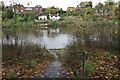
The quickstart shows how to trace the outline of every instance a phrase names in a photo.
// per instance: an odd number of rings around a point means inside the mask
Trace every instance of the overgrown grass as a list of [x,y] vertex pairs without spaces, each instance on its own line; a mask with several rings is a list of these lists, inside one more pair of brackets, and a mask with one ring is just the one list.
[[56,52],[57,57],[58,55],[58,60],[61,61],[62,61],[62,54],[63,54],[61,50],[60,50]]
[[[23,74],[26,75],[30,72],[27,70],[30,70],[35,71],[37,67],[45,61],[48,60],[50,62],[54,60],[54,57],[51,55],[50,55],[48,51],[42,48],[42,46],[36,44],[26,43],[28,44],[20,45],[15,45],[3,44],[2,49],[3,47],[3,57],[2,55],[3,59],[2,57],[3,61],[2,59],[3,63],[3,77],[10,78],[15,76],[12,75],[16,75],[16,77],[19,71],[19,74],[21,74],[25,73]],[[21,75],[22,76],[24,75]]]
[[4,27],[5,26],[9,26],[7,27],[16,26],[24,26],[33,25],[35,23],[32,21],[24,21],[22,22],[18,21],[13,20],[15,19],[10,19],[10,20],[5,21],[2,23]]
[[110,50],[119,50],[119,46],[118,46],[120,42],[119,41],[119,35],[120,35],[118,27],[119,24],[114,21],[115,20],[111,21],[112,20],[104,21],[105,20],[101,21],[94,21],[90,20],[86,21],[80,19],[80,18],[73,17],[70,17],[66,18],[63,22],[62,20],[61,25],[58,26],[65,26],[69,28],[73,28],[74,32],[73,37],[74,35],[74,40],[78,40],[76,41],[83,47],[85,46],[87,48],[96,48]]
[[[118,78],[119,76],[119,69],[118,65],[119,65],[118,57],[119,59],[118,55],[115,54],[116,52],[115,53],[107,52],[103,50],[99,51],[101,50],[93,50],[89,51],[89,52],[85,54],[85,62],[84,67],[85,75],[84,73],[85,78],[98,78],[102,77],[109,78]],[[75,76],[80,78],[84,76],[80,75],[83,74],[83,55],[79,53],[73,52],[68,52],[73,49],[71,48],[66,52],[64,53],[63,57],[63,61],[65,66],[71,67],[75,75]]]
[[[117,78],[119,74],[118,73],[117,63],[118,57],[119,48],[118,43],[119,45],[119,40],[118,35],[119,37],[120,33],[116,32],[116,30],[118,31],[117,25],[115,25],[115,23],[116,21],[107,20],[109,21],[99,20],[95,21],[89,20],[83,20],[79,18],[73,17],[68,17],[70,18],[66,18],[66,20],[62,22],[61,23],[62,26],[65,26],[69,28],[73,28],[73,26],[75,31],[73,34],[73,38],[71,42],[66,46],[66,48],[65,52],[63,56],[63,61],[65,64],[65,66],[71,67],[76,75],[76,76],[83,77],[78,75],[82,71],[82,67],[83,55],[79,53],[75,53],[81,51],[86,51],[89,53],[85,55],[86,59],[85,57],[85,74],[86,76],[84,77],[95,78],[102,77],[99,75],[101,75],[107,78]],[[108,68],[111,67],[111,69]],[[95,51],[95,55],[94,53]],[[108,69],[108,73],[107,71]],[[99,51],[96,51],[97,50]],[[101,63],[102,62],[104,63]],[[117,75],[114,75],[115,74]]]

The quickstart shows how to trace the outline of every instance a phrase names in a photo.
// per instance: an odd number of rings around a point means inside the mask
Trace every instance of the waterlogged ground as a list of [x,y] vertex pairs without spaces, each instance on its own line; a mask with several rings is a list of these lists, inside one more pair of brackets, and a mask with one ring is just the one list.
[[58,61],[58,57],[55,52],[57,51],[50,51],[51,53],[51,55],[53,55],[56,61],[55,61],[48,65],[48,67],[43,70],[45,71],[41,74],[35,75],[35,76],[43,78],[64,78],[70,75],[67,74],[69,74],[64,68],[61,62]]
[[61,62],[57,61],[55,61],[50,64],[48,66],[45,70],[43,74],[37,76],[39,76],[43,78],[63,78],[67,76],[67,72],[66,71],[63,67]]

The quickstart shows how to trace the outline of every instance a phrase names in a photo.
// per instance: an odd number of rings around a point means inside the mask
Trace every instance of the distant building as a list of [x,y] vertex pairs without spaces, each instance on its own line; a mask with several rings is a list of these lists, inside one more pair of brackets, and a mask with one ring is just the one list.
[[25,7],[24,12],[24,14],[31,13],[33,11],[33,7]]
[[60,18],[59,13],[55,14],[50,14],[49,12],[49,16],[50,20],[54,20],[53,21],[61,19]]
[[23,13],[24,11],[24,6],[20,4],[16,4],[17,9],[16,7],[16,13]]
[[34,7],[25,7],[24,12],[24,14],[29,13],[33,13],[31,12],[38,14],[42,14],[43,13],[42,10],[42,6],[41,5],[37,5]]
[[47,20],[47,16],[46,15],[42,15],[37,18],[40,20]]
[[55,8],[59,11],[61,9],[57,8]]
[[17,4],[13,5],[11,3],[11,5],[6,7],[6,9],[8,9],[12,10],[12,11],[20,14],[21,13],[25,13],[23,14],[30,13],[28,14],[32,13],[41,14],[43,13],[42,10],[42,6],[41,5],[37,5],[34,7],[25,7],[21,4]]
[[78,9],[74,7],[68,7],[67,10],[74,11],[76,11]]
[[36,5],[34,9],[35,13],[40,14],[44,13],[42,11],[42,6],[40,5]]

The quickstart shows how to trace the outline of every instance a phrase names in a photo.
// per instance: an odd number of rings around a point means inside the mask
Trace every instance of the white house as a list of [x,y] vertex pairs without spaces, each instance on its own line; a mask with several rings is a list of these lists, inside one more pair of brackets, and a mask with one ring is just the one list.
[[[59,13],[55,14],[50,14],[49,12],[49,16],[50,20],[54,20],[52,21],[58,20],[62,17],[59,16]],[[37,18],[40,20],[48,20],[47,17],[47,15],[42,15]]]
[[55,14],[50,14],[49,12],[49,18],[54,21],[57,20],[61,19],[60,18],[59,13]]
[[41,20],[47,20],[47,16],[45,15],[41,15],[43,16],[39,16],[38,19]]

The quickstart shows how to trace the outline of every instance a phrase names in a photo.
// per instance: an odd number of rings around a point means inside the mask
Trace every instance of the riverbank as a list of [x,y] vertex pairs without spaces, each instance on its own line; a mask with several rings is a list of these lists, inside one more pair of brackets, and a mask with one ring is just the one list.
[[2,23],[3,28],[18,27],[57,27],[55,26],[59,27],[63,27],[76,28],[80,28],[80,26],[86,24],[84,23],[91,24],[117,24],[120,22],[116,20],[105,20],[107,19],[101,20],[84,20],[80,17],[72,16],[67,16],[66,18],[65,16],[63,20],[54,21],[50,20],[39,20],[38,22],[34,21],[30,20],[32,21],[27,21],[19,22],[21,21],[16,21],[13,19],[8,20],[3,22]]
[[19,20],[19,22],[12,19],[2,22],[2,27],[5,28],[18,27],[54,27],[58,24],[57,23],[56,21],[49,20],[45,21],[47,20],[39,20],[38,22],[34,21],[26,21],[20,22]]

